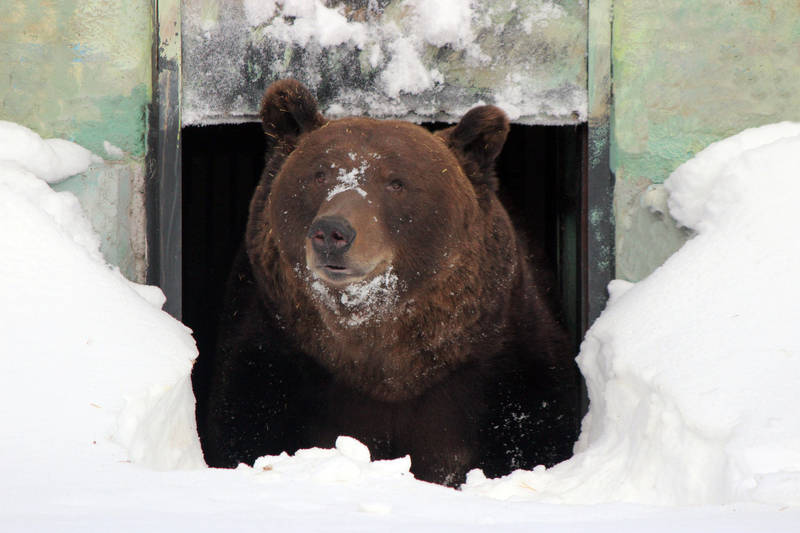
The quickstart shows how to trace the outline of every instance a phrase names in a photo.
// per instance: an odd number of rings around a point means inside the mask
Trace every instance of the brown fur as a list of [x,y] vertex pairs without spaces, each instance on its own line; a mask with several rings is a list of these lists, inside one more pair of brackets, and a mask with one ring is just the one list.
[[[247,249],[259,287],[279,308],[303,349],[342,379],[375,398],[390,401],[408,399],[427,389],[472,355],[463,348],[477,343],[502,344],[508,320],[510,289],[521,268],[511,223],[494,196],[482,199],[486,212],[479,207],[479,198],[444,139],[411,124],[355,118],[328,123],[303,137],[283,164],[309,165],[306,154],[318,155],[322,147],[336,145],[336,155],[382,149],[369,141],[381,137],[387,128],[402,135],[405,142],[392,144],[398,161],[420,160],[416,150],[425,150],[425,165],[435,161],[434,169],[412,169],[443,181],[442,194],[434,199],[439,206],[458,206],[449,216],[455,220],[436,220],[436,224],[452,228],[450,241],[430,250],[431,241],[423,237],[401,243],[402,256],[397,263],[398,277],[407,284],[401,302],[391,318],[372,322],[361,328],[338,328],[332,312],[309,296],[308,282],[297,249],[315,212],[292,219],[275,233],[271,220],[284,211],[286,194],[269,197],[275,181],[260,184],[253,198],[247,232]],[[421,272],[415,263],[404,259],[443,254],[447,252],[446,260],[429,260]],[[374,162],[376,175],[392,172],[390,155]],[[286,170],[275,179],[286,180],[293,178]]]
[[[473,109],[455,126],[434,134],[407,122],[352,118],[326,122],[307,89],[293,79],[273,83],[262,100],[261,117],[272,146],[265,170],[251,202],[244,247],[232,274],[227,307],[223,315],[209,418],[209,437],[203,446],[211,466],[230,466],[266,454],[312,445],[331,446],[336,435],[349,434],[365,441],[377,459],[412,454],[412,471],[425,480],[456,484],[471,467],[482,467],[489,476],[566,458],[576,433],[577,389],[571,356],[565,349],[565,337],[544,300],[509,217],[494,193],[498,183],[492,167],[508,132],[508,119],[493,105]],[[371,269],[364,273],[348,265],[324,265],[332,256],[313,247],[319,219],[329,215],[346,217],[356,235],[344,250]],[[392,298],[353,324],[354,308],[343,300],[353,283],[338,284],[328,273],[332,267],[366,282],[394,275]],[[333,194],[344,170],[359,168],[359,189]]]

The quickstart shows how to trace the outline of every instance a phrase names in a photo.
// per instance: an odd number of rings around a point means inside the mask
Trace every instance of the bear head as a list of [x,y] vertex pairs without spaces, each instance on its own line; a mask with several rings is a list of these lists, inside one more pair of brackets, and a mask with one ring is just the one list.
[[271,148],[262,178],[251,203],[246,240],[247,252],[264,301],[305,350],[340,377],[373,397],[390,400],[412,397],[473,356],[475,342],[488,344],[501,337],[513,285],[520,274],[516,239],[509,218],[495,196],[494,161],[503,146],[509,127],[505,113],[493,106],[476,107],[467,113],[457,125],[433,134],[412,123],[359,117],[327,120],[318,111],[316,101],[305,86],[291,79],[271,84],[263,97],[260,114]]

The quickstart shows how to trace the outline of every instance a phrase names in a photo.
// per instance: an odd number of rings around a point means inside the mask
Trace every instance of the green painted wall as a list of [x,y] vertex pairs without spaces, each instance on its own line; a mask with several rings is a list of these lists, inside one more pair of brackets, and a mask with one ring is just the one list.
[[[103,157],[114,159],[55,187],[74,192],[87,210],[96,230],[101,234],[104,255],[131,277],[142,280],[145,264],[143,197],[145,142],[147,122],[147,106],[151,99],[152,2],[148,0],[6,0],[0,3],[0,118],[24,124],[44,137],[59,137],[75,141]],[[104,140],[123,150],[124,156],[109,156],[104,149]]]
[[[800,4],[795,0],[601,0],[609,4],[613,18],[611,45],[614,102],[611,108],[610,164],[616,176],[615,204],[617,277],[638,281],[678,248],[687,236],[669,217],[661,184],[673,169],[710,143],[746,128],[782,120],[800,120]],[[77,193],[102,237],[105,256],[130,276],[142,280],[145,264],[143,185],[147,107],[151,99],[152,2],[148,0],[7,0],[0,3],[0,118],[25,124],[45,137],[61,137],[76,141],[107,159],[105,163],[56,187]],[[110,157],[102,147],[105,140],[125,151],[123,157]]]
[[670,0],[613,0],[612,60],[614,104],[612,116],[611,165],[616,175],[615,210],[617,229],[617,277],[635,281],[645,276],[664,261],[686,239],[686,234],[677,228],[667,213],[661,184],[674,169],[710,143],[748,128],[783,120],[800,120],[800,5],[796,0]]

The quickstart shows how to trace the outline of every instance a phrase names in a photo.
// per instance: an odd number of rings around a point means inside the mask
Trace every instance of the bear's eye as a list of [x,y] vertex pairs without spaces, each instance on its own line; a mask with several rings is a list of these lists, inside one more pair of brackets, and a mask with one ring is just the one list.
[[318,184],[324,184],[326,181],[326,176],[324,172],[323,171],[319,171],[314,174],[314,182]]
[[393,180],[387,184],[387,189],[393,192],[398,192],[404,189],[404,184],[401,180],[397,179]]

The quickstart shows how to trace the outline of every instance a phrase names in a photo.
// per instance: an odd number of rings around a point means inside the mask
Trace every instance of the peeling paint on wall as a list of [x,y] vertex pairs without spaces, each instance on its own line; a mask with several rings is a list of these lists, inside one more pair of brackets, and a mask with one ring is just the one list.
[[648,274],[682,243],[685,237],[668,216],[654,218],[646,206],[651,184],[661,184],[674,169],[709,144],[747,128],[784,120],[800,120],[800,52],[800,4],[795,0],[746,1],[714,0],[703,1],[613,0],[613,67],[614,101],[611,164],[616,175],[617,277],[635,281]]
[[70,191],[77,196],[94,229],[100,233],[101,241],[101,251],[108,262],[119,267],[123,274],[130,279],[143,280],[146,274],[146,256],[144,232],[145,225],[144,214],[144,172],[141,163],[129,158],[118,161],[107,161],[103,164],[94,166],[84,173],[53,186],[56,191]]
[[623,273],[626,279],[638,280],[647,276],[677,250],[692,235],[687,229],[678,227],[670,216],[667,204],[667,194],[662,184],[635,183],[628,181],[617,183],[620,188],[616,194],[618,202],[627,202],[623,205],[617,204],[618,211],[624,214],[617,217],[618,249],[624,250],[625,254],[618,254],[616,267],[618,274]]
[[108,142],[125,152],[125,162],[101,166],[61,184],[62,190],[70,190],[78,196],[101,237],[106,258],[140,281],[141,255],[144,233],[137,225],[143,223],[142,201],[143,188],[136,184],[143,179],[147,106],[151,99],[152,2],[148,0],[11,0],[0,3],[0,118],[20,123],[47,137],[69,138],[105,158],[104,143]]

